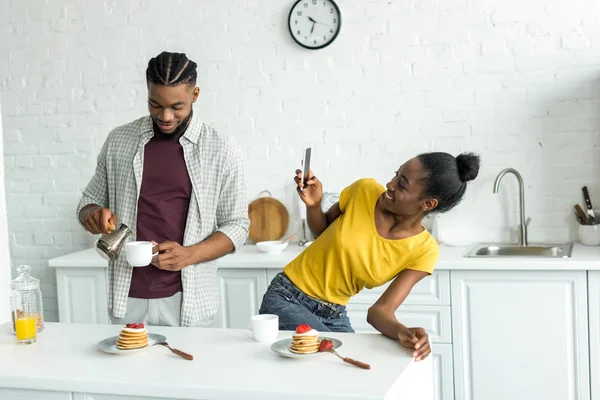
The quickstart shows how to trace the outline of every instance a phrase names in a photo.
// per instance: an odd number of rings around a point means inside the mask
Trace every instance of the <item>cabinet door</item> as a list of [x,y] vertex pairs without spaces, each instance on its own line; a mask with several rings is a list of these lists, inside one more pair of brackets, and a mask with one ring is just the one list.
[[431,356],[433,357],[433,365],[434,369],[433,373],[434,387],[434,400],[450,400],[454,399],[453,365],[452,346],[451,344],[441,344],[433,343]]
[[[450,294],[449,271],[441,271],[436,271],[431,275],[424,278],[414,286],[405,300],[402,305],[441,305],[450,306]],[[350,303],[374,304],[389,286],[391,281],[381,286],[371,289],[364,289],[357,295],[350,300]]]
[[586,271],[451,271],[452,321],[454,352],[454,367],[456,398],[463,400],[520,400],[541,399],[586,400],[590,398],[589,373]]
[[268,287],[277,274],[283,271],[283,269],[272,269],[270,268],[266,270],[267,276],[267,287]]
[[59,314],[59,321],[69,323],[82,323],[105,324],[109,324],[109,319],[107,307],[107,289],[106,268],[56,268],[57,289]]
[[590,346],[591,386],[592,393],[591,400],[600,400],[600,271],[590,271],[588,274],[589,296]]
[[219,284],[220,298],[220,310],[215,317],[214,327],[241,329],[247,329],[250,317],[258,313],[267,286],[266,269],[217,269],[217,276]]
[[[451,314],[449,306],[409,306],[401,305],[395,313],[396,318],[403,324],[409,327],[423,327],[427,332],[431,339],[435,343],[451,343]],[[367,315],[370,305],[354,304],[347,305],[347,312],[354,330],[358,333],[374,333],[378,332],[367,322]]]

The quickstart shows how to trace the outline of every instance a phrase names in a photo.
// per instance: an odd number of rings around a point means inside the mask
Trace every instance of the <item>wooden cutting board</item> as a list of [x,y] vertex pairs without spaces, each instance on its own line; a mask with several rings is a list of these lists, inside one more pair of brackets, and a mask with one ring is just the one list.
[[248,213],[250,221],[249,234],[249,238],[254,242],[277,240],[283,238],[287,231],[289,223],[289,214],[285,206],[280,202],[272,197],[269,192],[265,191],[261,193],[267,193],[270,195],[265,197],[260,197],[253,201],[249,204]]

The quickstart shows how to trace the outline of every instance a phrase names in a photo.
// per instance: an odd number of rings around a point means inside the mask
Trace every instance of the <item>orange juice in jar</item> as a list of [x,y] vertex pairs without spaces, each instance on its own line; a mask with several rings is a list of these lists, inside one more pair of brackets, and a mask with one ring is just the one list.
[[15,331],[18,344],[30,344],[36,342],[36,319],[35,315],[28,315],[15,318]]
[[11,293],[10,297],[13,325],[12,323],[13,332],[17,337],[17,342],[27,344],[36,342],[36,333],[44,329],[42,297],[41,293],[39,280],[30,275],[31,268],[25,264],[17,268],[19,275],[17,278],[11,281]]

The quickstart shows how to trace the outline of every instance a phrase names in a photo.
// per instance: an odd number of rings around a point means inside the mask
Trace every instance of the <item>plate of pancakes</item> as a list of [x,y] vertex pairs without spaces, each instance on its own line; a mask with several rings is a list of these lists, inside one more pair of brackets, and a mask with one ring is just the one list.
[[319,348],[322,340],[327,339],[331,341],[335,350],[343,344],[340,340],[332,338],[321,338],[319,332],[313,329],[309,325],[303,324],[297,327],[291,338],[279,340],[271,345],[271,349],[280,355],[291,358],[302,358],[320,355]]
[[154,346],[154,345],[166,342],[166,337],[159,334],[148,333],[143,324],[129,324],[123,328],[118,336],[111,337],[103,340],[98,343],[97,346],[101,351],[114,354],[130,354],[148,350]]
[[302,358],[318,356],[325,353],[318,351],[318,347],[320,343],[320,340],[325,339],[330,340],[333,344],[333,348],[337,350],[343,344],[340,340],[333,338],[317,338],[318,341],[316,347],[309,347],[305,349],[298,349],[294,346],[292,348],[293,338],[289,338],[287,339],[283,339],[276,342],[271,345],[271,349],[275,352],[285,357],[294,358]]

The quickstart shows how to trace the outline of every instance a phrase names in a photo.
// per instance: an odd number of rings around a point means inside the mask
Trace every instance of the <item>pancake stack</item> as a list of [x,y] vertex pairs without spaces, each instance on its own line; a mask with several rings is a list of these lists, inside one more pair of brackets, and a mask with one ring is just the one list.
[[313,329],[308,324],[302,324],[297,327],[295,332],[292,336],[292,342],[290,347],[290,351],[297,354],[310,354],[318,352],[320,343],[319,338],[319,332]]
[[143,324],[127,324],[124,329],[123,327],[117,340],[116,347],[122,350],[129,350],[141,348],[148,346],[148,333]]

